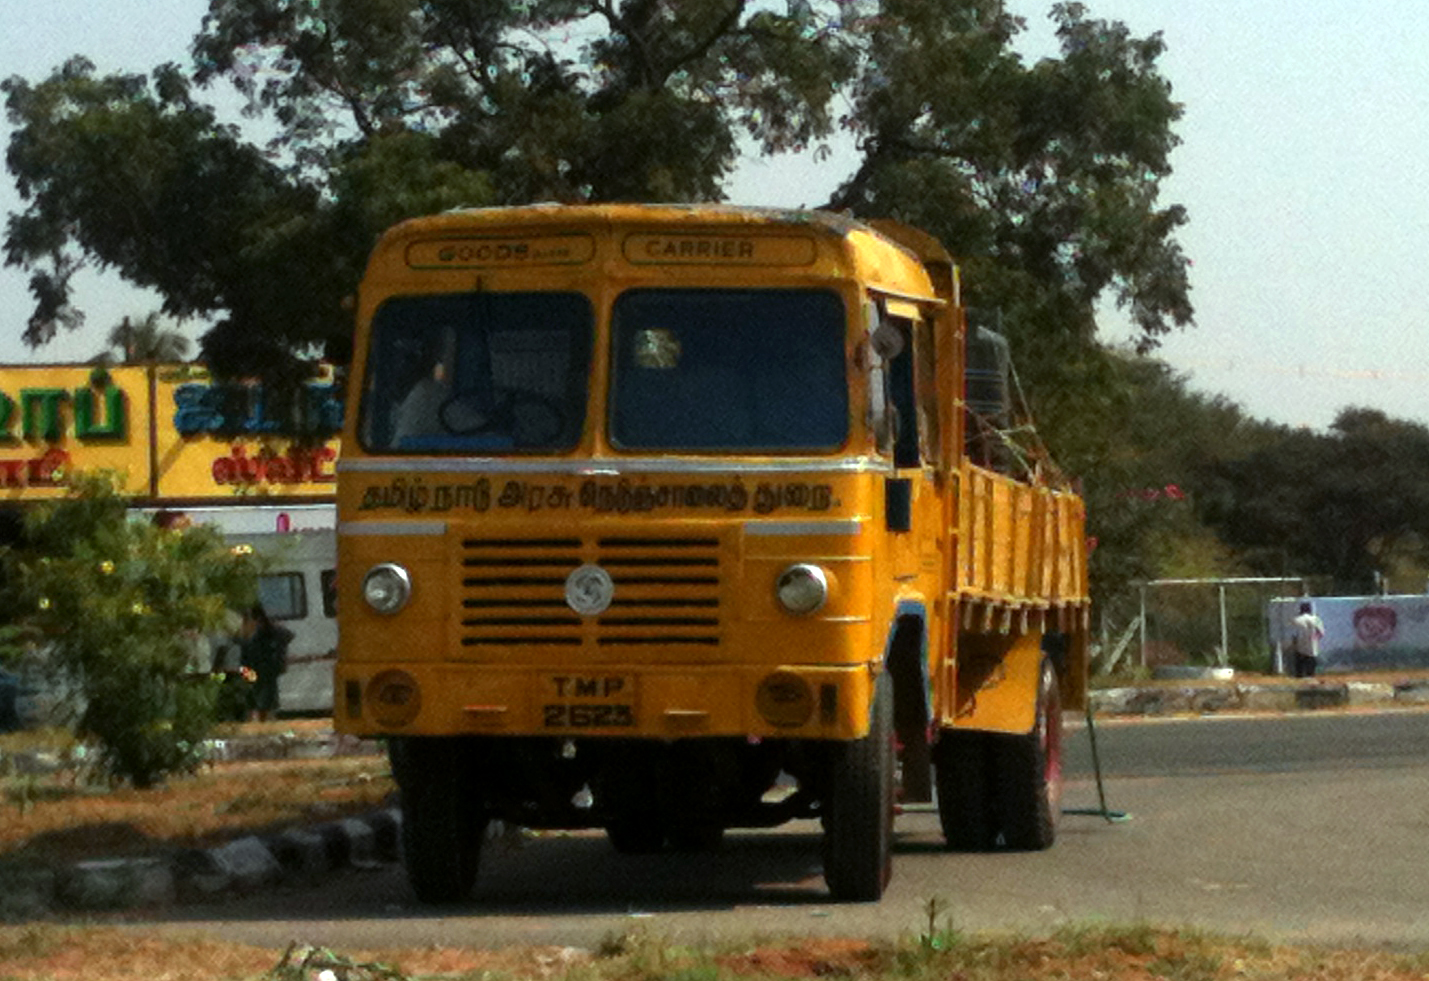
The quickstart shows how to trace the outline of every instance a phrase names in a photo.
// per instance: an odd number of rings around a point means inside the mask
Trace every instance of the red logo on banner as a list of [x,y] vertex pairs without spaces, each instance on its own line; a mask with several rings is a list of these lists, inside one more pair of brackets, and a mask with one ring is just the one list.
[[1394,639],[1397,628],[1397,615],[1393,608],[1386,606],[1367,606],[1356,610],[1353,616],[1354,627],[1357,636],[1364,644],[1375,645],[1388,643]]

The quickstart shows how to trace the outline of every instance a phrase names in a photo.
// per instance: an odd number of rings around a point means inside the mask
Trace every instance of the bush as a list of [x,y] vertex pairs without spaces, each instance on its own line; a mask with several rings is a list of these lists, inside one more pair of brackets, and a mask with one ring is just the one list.
[[231,553],[215,528],[199,527],[164,529],[130,517],[128,499],[117,491],[115,478],[106,474],[77,478],[67,497],[35,507],[26,515],[24,544],[5,556],[6,598],[29,645],[42,651],[50,668],[76,684],[84,704],[76,734],[98,744],[100,759],[112,777],[130,781],[137,788],[149,787],[169,773],[190,771],[201,762],[199,745],[214,724],[220,680],[209,676],[204,636],[222,629],[227,611],[251,603],[256,591],[256,568],[250,556]]

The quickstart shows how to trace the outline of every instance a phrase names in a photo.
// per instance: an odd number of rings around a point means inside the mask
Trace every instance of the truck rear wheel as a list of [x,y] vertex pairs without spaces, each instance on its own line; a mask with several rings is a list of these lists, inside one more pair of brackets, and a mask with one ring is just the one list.
[[1044,657],[1041,664],[1034,727],[1028,734],[1018,736],[992,735],[995,800],[1003,842],[1007,848],[1022,850],[1044,850],[1053,844],[1060,812],[1062,785],[1062,713],[1057,673],[1052,659]]
[[986,851],[994,846],[997,832],[991,814],[991,788],[989,784],[989,734],[977,731],[943,730],[934,749],[934,756],[939,816],[947,847],[955,851]]
[[448,905],[468,897],[477,877],[481,840],[488,820],[471,788],[468,758],[460,746],[443,739],[409,739],[403,741],[401,795],[403,861],[410,885],[420,903]]
[[838,744],[831,756],[828,788],[825,801],[824,876],[833,898],[843,901],[875,901],[880,899],[890,878],[894,784],[893,702],[891,680],[885,672],[876,680],[870,732],[864,738]]

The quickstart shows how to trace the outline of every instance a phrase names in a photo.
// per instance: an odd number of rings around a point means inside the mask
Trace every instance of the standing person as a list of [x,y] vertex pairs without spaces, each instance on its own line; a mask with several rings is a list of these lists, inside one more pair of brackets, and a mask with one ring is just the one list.
[[293,632],[272,622],[261,604],[254,604],[244,615],[240,631],[241,665],[255,672],[256,678],[253,685],[250,720],[265,721],[277,710],[279,702],[278,677],[285,671],[288,647],[294,636]]
[[1291,622],[1290,642],[1289,647],[1294,656],[1294,677],[1301,678],[1314,677],[1317,669],[1319,652],[1319,643],[1324,635],[1324,626],[1322,620],[1314,614],[1310,603],[1302,602],[1299,607],[1299,613]]

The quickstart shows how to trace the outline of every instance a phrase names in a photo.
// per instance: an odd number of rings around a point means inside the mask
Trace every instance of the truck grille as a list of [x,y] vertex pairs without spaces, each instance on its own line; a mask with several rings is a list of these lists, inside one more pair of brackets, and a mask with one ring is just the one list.
[[[469,538],[462,541],[461,573],[462,643],[465,647],[523,646],[588,646],[598,649],[662,646],[717,646],[720,641],[721,573],[720,539],[713,537],[606,537],[587,539],[572,537]],[[586,563],[595,563],[611,575],[615,585],[611,606],[597,617],[583,618],[566,606],[564,584],[571,571]]]

